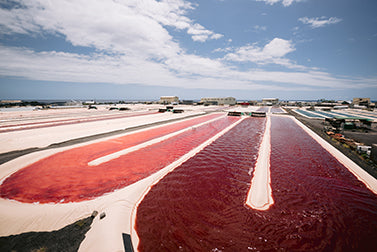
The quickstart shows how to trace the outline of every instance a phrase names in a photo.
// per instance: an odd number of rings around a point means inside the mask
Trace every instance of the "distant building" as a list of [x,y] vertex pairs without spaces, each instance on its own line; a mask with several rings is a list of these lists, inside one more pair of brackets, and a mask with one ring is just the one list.
[[210,98],[201,98],[201,99],[200,103],[216,105],[235,105],[236,103],[236,99],[233,97],[218,98],[212,97],[208,97]]
[[353,104],[356,105],[363,106],[367,106],[367,108],[370,104],[371,103],[370,98],[353,98]]
[[93,100],[89,101],[86,101],[82,104],[87,105],[93,105],[97,103]]
[[83,103],[80,101],[71,100],[71,101],[66,102],[65,105],[66,106],[81,106]]
[[262,104],[265,105],[269,106],[278,104],[279,103],[279,99],[277,98],[263,98],[262,100]]
[[1,100],[0,103],[3,104],[13,104],[22,103],[22,100]]
[[159,98],[161,99],[160,100],[159,103],[162,104],[172,104],[177,103],[179,102],[179,98],[176,96],[163,96]]

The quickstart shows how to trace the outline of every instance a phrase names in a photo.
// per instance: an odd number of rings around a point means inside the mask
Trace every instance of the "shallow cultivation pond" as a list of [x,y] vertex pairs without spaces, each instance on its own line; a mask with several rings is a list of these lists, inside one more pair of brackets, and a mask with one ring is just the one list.
[[245,205],[246,195],[249,188],[261,138],[263,134],[265,118],[250,118],[246,119],[195,156],[169,174],[151,189],[137,209],[136,230],[140,240],[138,250],[143,251],[320,251],[375,251],[377,236],[377,197],[358,180],[341,164],[302,129],[291,118],[273,116],[271,131],[271,181],[272,193],[275,203],[268,211],[253,210]]
[[[1,197],[29,203],[37,202],[42,203],[62,203],[82,201],[91,199],[124,187],[150,175],[168,165],[239,119],[226,117],[221,114],[213,114],[168,125],[81,147],[75,148],[52,155],[22,169],[8,177],[0,186]],[[98,158],[183,129],[190,127],[187,131],[162,141],[137,150],[99,165],[89,166],[89,162]],[[215,118],[219,119],[197,127],[193,127],[199,124]]]

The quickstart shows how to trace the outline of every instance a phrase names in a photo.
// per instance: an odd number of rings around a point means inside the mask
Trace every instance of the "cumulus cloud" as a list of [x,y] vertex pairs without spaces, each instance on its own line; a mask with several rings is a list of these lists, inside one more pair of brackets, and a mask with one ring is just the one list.
[[255,0],[257,1],[261,1],[267,3],[265,4],[273,5],[273,4],[281,2],[285,7],[289,6],[294,2],[300,2],[304,0]]
[[248,45],[240,47],[234,50],[234,52],[229,53],[224,56],[224,59],[229,61],[250,62],[262,65],[269,64],[276,64],[284,66],[290,68],[301,68],[303,67],[294,64],[288,59],[284,58],[286,55],[296,50],[292,42],[293,41],[286,40],[279,38],[275,38],[263,47],[260,47],[256,44]]
[[304,17],[297,19],[304,24],[308,24],[309,25],[313,28],[317,28],[326,26],[327,25],[334,24],[338,23],[342,21],[342,19],[336,17],[332,17],[328,18],[323,16],[321,17],[312,18]]
[[[212,39],[220,39],[222,35],[206,28],[188,17],[187,13],[195,9],[195,5],[183,0],[116,0],[110,1],[94,0],[56,1],[34,0],[20,0],[16,7],[0,9],[0,33],[4,35],[25,34],[30,36],[47,34],[61,37],[74,46],[90,47],[94,49],[91,54],[56,51],[37,51],[23,47],[13,47],[0,45],[0,76],[25,78],[35,80],[77,82],[96,83],[137,84],[194,88],[241,89],[250,90],[254,89],[275,90],[280,88],[289,89],[293,83],[296,89],[300,87],[307,88],[328,87],[337,88],[367,86],[377,80],[349,80],[332,76],[328,74],[299,66],[286,57],[296,49],[292,41],[276,38],[263,46],[252,44],[236,48],[229,47],[215,51],[226,55],[221,58],[211,58],[187,53],[169,31],[168,27],[189,34],[194,41],[202,42]],[[290,68],[291,72],[275,72],[251,69],[240,71],[237,67],[237,62],[252,62],[259,65],[274,64]]]
[[254,31],[257,32],[262,31],[266,31],[267,29],[267,27],[266,26],[254,25],[253,28]]
[[[335,77],[325,72],[317,71],[292,71],[292,72],[256,70],[239,71],[235,67],[226,65],[221,61],[194,55],[183,54],[172,57],[163,62],[155,61],[124,55],[110,55],[99,53],[88,55],[50,51],[37,52],[30,49],[0,46],[0,76],[11,76],[36,80],[74,82],[97,83],[136,84],[192,88],[254,90],[258,89],[269,90],[296,90],[300,89],[313,90],[320,88],[338,89],[375,87],[376,78],[362,78],[358,79],[347,77]],[[275,55],[283,55],[283,52],[274,52]]]
[[40,0],[20,0],[16,8],[8,9],[2,9],[0,13],[0,32],[8,34],[15,33],[30,33],[40,31],[63,34],[73,45],[92,46],[102,49],[109,47],[122,50],[136,44],[150,42],[158,47],[163,45],[172,46],[170,37],[165,27],[172,27],[178,30],[186,30],[188,34],[192,35],[193,40],[202,42],[211,39],[219,39],[221,35],[207,29],[188,18],[185,14],[195,8],[192,3],[181,0],[164,0],[160,1],[152,0],[139,1],[135,0],[124,1],[118,0],[109,1],[91,0],[84,0],[70,1],[64,0],[51,2]]
[[226,66],[219,60],[214,60],[194,55],[183,54],[172,57],[163,62],[144,59],[127,55],[109,55],[102,53],[95,53],[91,55],[85,55],[74,53],[67,53],[51,51],[37,52],[29,49],[1,46],[0,44],[0,76],[12,76],[36,80],[74,82],[97,83],[138,84],[174,87],[219,89],[249,89],[253,83],[252,80],[239,77],[233,70]]
[[191,35],[192,35],[192,39],[195,41],[204,42],[209,39],[218,39],[224,36],[220,34],[217,34],[204,28],[204,27],[199,24],[195,24],[188,28],[187,33]]

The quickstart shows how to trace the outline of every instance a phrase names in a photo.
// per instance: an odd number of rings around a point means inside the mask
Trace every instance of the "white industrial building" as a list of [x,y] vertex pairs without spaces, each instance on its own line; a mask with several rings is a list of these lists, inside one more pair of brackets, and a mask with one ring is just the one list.
[[200,102],[206,104],[223,105],[235,105],[236,103],[236,99],[233,97],[217,98],[213,97],[209,97],[207,98],[201,98]]
[[160,99],[159,103],[162,104],[178,104],[179,102],[179,97],[175,96],[161,96]]
[[263,98],[262,100],[262,104],[265,105],[269,106],[278,104],[279,103],[279,99],[277,98]]
[[353,98],[353,102],[351,102],[355,105],[363,106],[367,106],[367,107],[369,106],[371,102],[370,98]]

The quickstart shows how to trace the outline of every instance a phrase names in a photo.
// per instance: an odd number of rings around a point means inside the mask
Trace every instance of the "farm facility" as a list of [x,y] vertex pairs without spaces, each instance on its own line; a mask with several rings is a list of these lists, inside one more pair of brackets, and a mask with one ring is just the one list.
[[[170,113],[167,108],[158,104],[148,105],[130,105],[126,111],[112,110],[101,104],[97,110],[78,108],[61,111],[51,110],[1,112],[0,138],[2,143],[0,157],[0,211],[0,240],[5,248],[18,249],[8,240],[27,235],[49,235],[52,231],[81,226],[86,226],[84,234],[77,234],[77,251],[264,251],[268,250],[301,251],[309,249],[317,251],[340,251],[352,248],[356,251],[371,251],[376,249],[377,203],[377,180],[299,121],[279,107],[265,107],[193,106],[185,105],[173,106],[181,113]],[[43,242],[35,238],[37,246],[49,248]],[[327,117],[321,113],[312,114]]]

